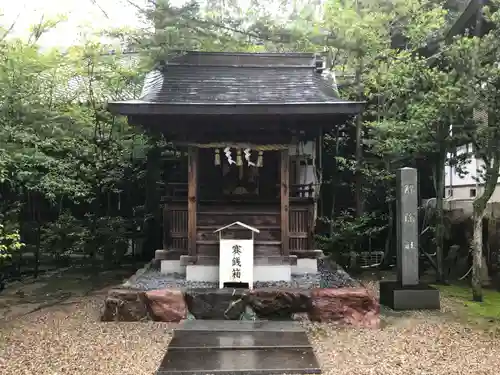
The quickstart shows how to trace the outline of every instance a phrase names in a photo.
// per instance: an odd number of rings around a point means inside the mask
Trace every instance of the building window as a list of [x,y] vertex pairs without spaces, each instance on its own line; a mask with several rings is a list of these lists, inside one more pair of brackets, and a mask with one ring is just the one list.
[[476,190],[477,189],[473,188],[471,189],[470,190],[470,197],[472,198],[476,197]]
[[456,152],[457,155],[461,155],[466,153],[467,151],[467,145],[460,145],[462,146],[458,146]]

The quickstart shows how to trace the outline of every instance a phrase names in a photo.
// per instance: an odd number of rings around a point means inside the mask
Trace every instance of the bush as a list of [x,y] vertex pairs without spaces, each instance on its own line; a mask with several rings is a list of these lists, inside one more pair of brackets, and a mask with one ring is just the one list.
[[344,266],[349,266],[344,262],[350,258],[343,255],[348,255],[352,252],[366,251],[365,246],[369,238],[373,238],[379,236],[387,227],[385,217],[373,213],[367,214],[357,217],[348,212],[343,212],[330,223],[330,219],[322,219],[333,226],[331,236],[325,234],[316,236],[316,240],[319,246],[325,253],[329,255],[340,264]]
[[9,231],[5,229],[4,225],[0,224],[0,265],[3,260],[9,259],[12,257],[12,253],[21,249],[25,245],[21,242],[19,232],[16,230]]

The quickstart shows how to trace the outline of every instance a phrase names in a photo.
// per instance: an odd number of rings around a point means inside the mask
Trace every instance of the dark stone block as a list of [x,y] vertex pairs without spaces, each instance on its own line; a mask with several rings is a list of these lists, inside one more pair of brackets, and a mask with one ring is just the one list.
[[282,319],[284,318],[291,319],[292,314],[297,313],[310,311],[312,307],[311,300],[310,291],[308,290],[280,289],[282,290],[270,289],[257,289],[248,293],[243,297],[246,302],[260,318],[275,319]]
[[205,331],[228,332],[266,332],[270,333],[279,332],[304,332],[304,329],[297,323],[290,321],[256,321],[252,322],[248,321],[238,321],[232,320],[228,321],[218,320],[207,320],[203,321],[195,320],[188,320],[190,321],[185,321],[175,329],[175,332],[182,331],[194,331],[201,332]]
[[279,347],[282,348],[306,348],[311,347],[305,332],[285,331],[271,333],[262,331],[251,332],[229,332],[225,331],[221,332],[213,331],[176,331],[173,338],[170,343],[168,350],[175,350],[202,349],[206,350],[215,349],[267,349]]
[[185,291],[185,299],[189,312],[197,319],[216,319],[220,320],[229,319],[238,319],[240,315],[244,312],[245,305],[241,298],[245,290],[237,289],[203,289],[190,289]]
[[312,348],[289,349],[284,348],[243,350],[238,349],[232,350],[223,349],[219,350],[201,350],[167,351],[156,375],[166,375],[170,374],[183,375],[198,375],[215,374],[222,375],[257,374],[320,374],[321,370]]
[[380,304],[391,308],[395,310],[440,310],[440,296],[438,290],[430,286],[424,284],[420,284],[413,286],[403,286],[399,283],[395,281],[380,281]]
[[101,313],[101,321],[125,321],[129,322],[145,320],[150,320],[149,314],[145,300],[145,296],[144,291],[135,289],[113,289],[109,291],[104,303]]
[[224,312],[224,318],[230,320],[238,320],[245,311],[246,304],[244,300],[245,299],[240,298],[232,301]]

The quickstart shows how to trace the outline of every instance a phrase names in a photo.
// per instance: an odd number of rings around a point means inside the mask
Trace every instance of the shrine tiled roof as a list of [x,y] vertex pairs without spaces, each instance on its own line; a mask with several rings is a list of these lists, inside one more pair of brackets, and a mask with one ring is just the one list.
[[[329,112],[334,113],[332,105],[345,105],[340,112],[359,112],[359,104],[340,100],[334,80],[322,74],[321,64],[312,53],[229,53],[187,52],[168,61],[147,75],[142,92],[138,100],[110,103],[110,109],[114,112],[125,114],[143,113],[150,114],[152,109],[158,113],[168,113],[167,107],[179,113],[180,107],[193,106],[226,108],[223,110],[228,113],[230,106],[261,107],[260,112],[264,111],[263,106],[300,106],[315,105],[324,108],[330,106]],[[357,104],[347,108],[346,104]],[[308,106],[310,112],[312,107]]]
[[283,54],[279,55],[263,54],[228,54],[192,53],[180,57],[166,64],[160,69],[150,73],[146,79],[142,95],[140,99],[145,102],[168,103],[272,103],[328,102],[338,101],[335,88],[321,74],[316,71],[314,54]]
[[328,86],[321,75],[308,68],[293,68],[273,67],[259,68],[237,67],[195,67],[178,65],[180,66],[167,66],[162,72],[158,71],[147,76],[141,100],[148,102],[158,102],[169,103],[174,102],[197,103],[250,103],[321,102],[335,101],[339,100],[333,88]]

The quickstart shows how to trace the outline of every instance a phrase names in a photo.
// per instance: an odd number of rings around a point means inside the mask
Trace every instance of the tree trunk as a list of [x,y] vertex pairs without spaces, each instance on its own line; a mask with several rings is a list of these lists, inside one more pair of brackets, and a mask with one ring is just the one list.
[[[387,200],[388,210],[388,223],[386,241],[385,239],[384,253],[381,266],[388,266],[390,262],[389,261],[389,256],[391,252],[391,245],[393,241],[394,223],[394,210],[393,206],[394,206],[392,198]],[[388,173],[392,172],[391,171],[391,166],[390,162],[387,158],[385,161],[385,167]],[[390,191],[390,186],[387,186],[388,191]]]
[[435,234],[436,244],[436,263],[437,273],[436,278],[438,283],[442,283],[445,281],[444,272],[444,265],[443,261],[444,257],[444,210],[443,206],[444,202],[444,188],[445,184],[444,177],[444,167],[446,160],[446,155],[444,152],[440,152],[434,168],[435,170],[435,181],[436,203],[436,230]]
[[143,255],[149,259],[154,256],[155,250],[162,247],[163,237],[159,219],[160,209],[160,199],[157,184],[161,179],[161,149],[155,140],[154,146],[150,148],[147,154],[146,167],[146,195],[145,203],[146,219],[144,223],[143,233],[146,237],[143,250]]
[[[483,194],[481,196],[477,196],[473,203],[473,230],[472,253],[472,284],[473,300],[481,303],[483,299],[481,279],[482,259],[482,221],[487,203],[493,193],[498,181],[499,165],[499,154],[496,150],[493,160],[493,166],[488,164],[487,160],[484,160],[486,166],[492,167],[486,177]],[[474,34],[476,38],[475,43],[475,52],[472,61],[472,67],[471,71],[472,75],[476,74],[476,70],[478,65],[479,39],[481,37],[483,16],[482,16],[484,1],[480,0],[476,12]],[[469,85],[473,99],[472,103],[477,104],[478,99],[473,90],[473,85]],[[488,127],[490,127],[492,118],[488,115]],[[499,137],[495,137],[489,142],[493,142]],[[476,161],[479,156],[476,153]],[[495,131],[493,134],[497,135]]]
[[[361,217],[364,212],[363,181],[363,175],[361,169],[363,156],[362,133],[362,113],[359,113],[356,119],[356,151],[355,155],[356,159],[356,184],[355,188],[356,210],[356,216]],[[363,99],[363,90],[364,92],[362,77],[364,66],[363,52],[360,44],[360,40],[357,40],[357,61],[358,65],[355,74],[355,78],[357,90],[357,99],[361,102]],[[360,1],[356,0],[355,4],[356,6],[356,12],[358,16],[361,16],[361,5]]]
[[334,233],[334,222],[336,203],[337,181],[338,176],[337,173],[337,160],[335,159],[339,153],[340,142],[339,133],[339,128],[337,128],[335,138],[335,151],[331,176],[330,187],[331,197],[331,210],[330,215],[329,230],[330,238],[332,238]]
[[484,213],[485,208],[478,207],[474,204],[473,224],[472,259],[473,265],[472,280],[472,284],[473,300],[481,303],[483,299],[482,290],[481,270],[482,266],[482,220]]
[[473,235],[472,258],[473,262],[472,273],[472,284],[473,300],[479,302],[483,301],[481,274],[482,276],[483,243],[482,239],[483,231],[482,221],[484,216],[487,204],[493,193],[496,187],[499,175],[500,161],[500,154],[496,153],[487,174],[483,193],[474,200],[473,207]]
[[[361,113],[357,115],[356,122],[356,150],[355,155],[356,161],[355,190],[356,212],[356,217],[361,217],[364,212],[363,181],[364,180],[362,170],[363,154],[362,133],[362,115]],[[362,102],[363,90],[361,79],[363,68],[363,60],[362,56],[359,56],[358,68],[356,71],[356,84],[358,87],[358,100]]]
[[36,224],[37,228],[35,254],[34,279],[38,278],[39,274],[40,264],[40,246],[41,242],[40,240],[41,235],[39,215],[38,204],[38,195],[32,193],[32,206],[33,218]]

